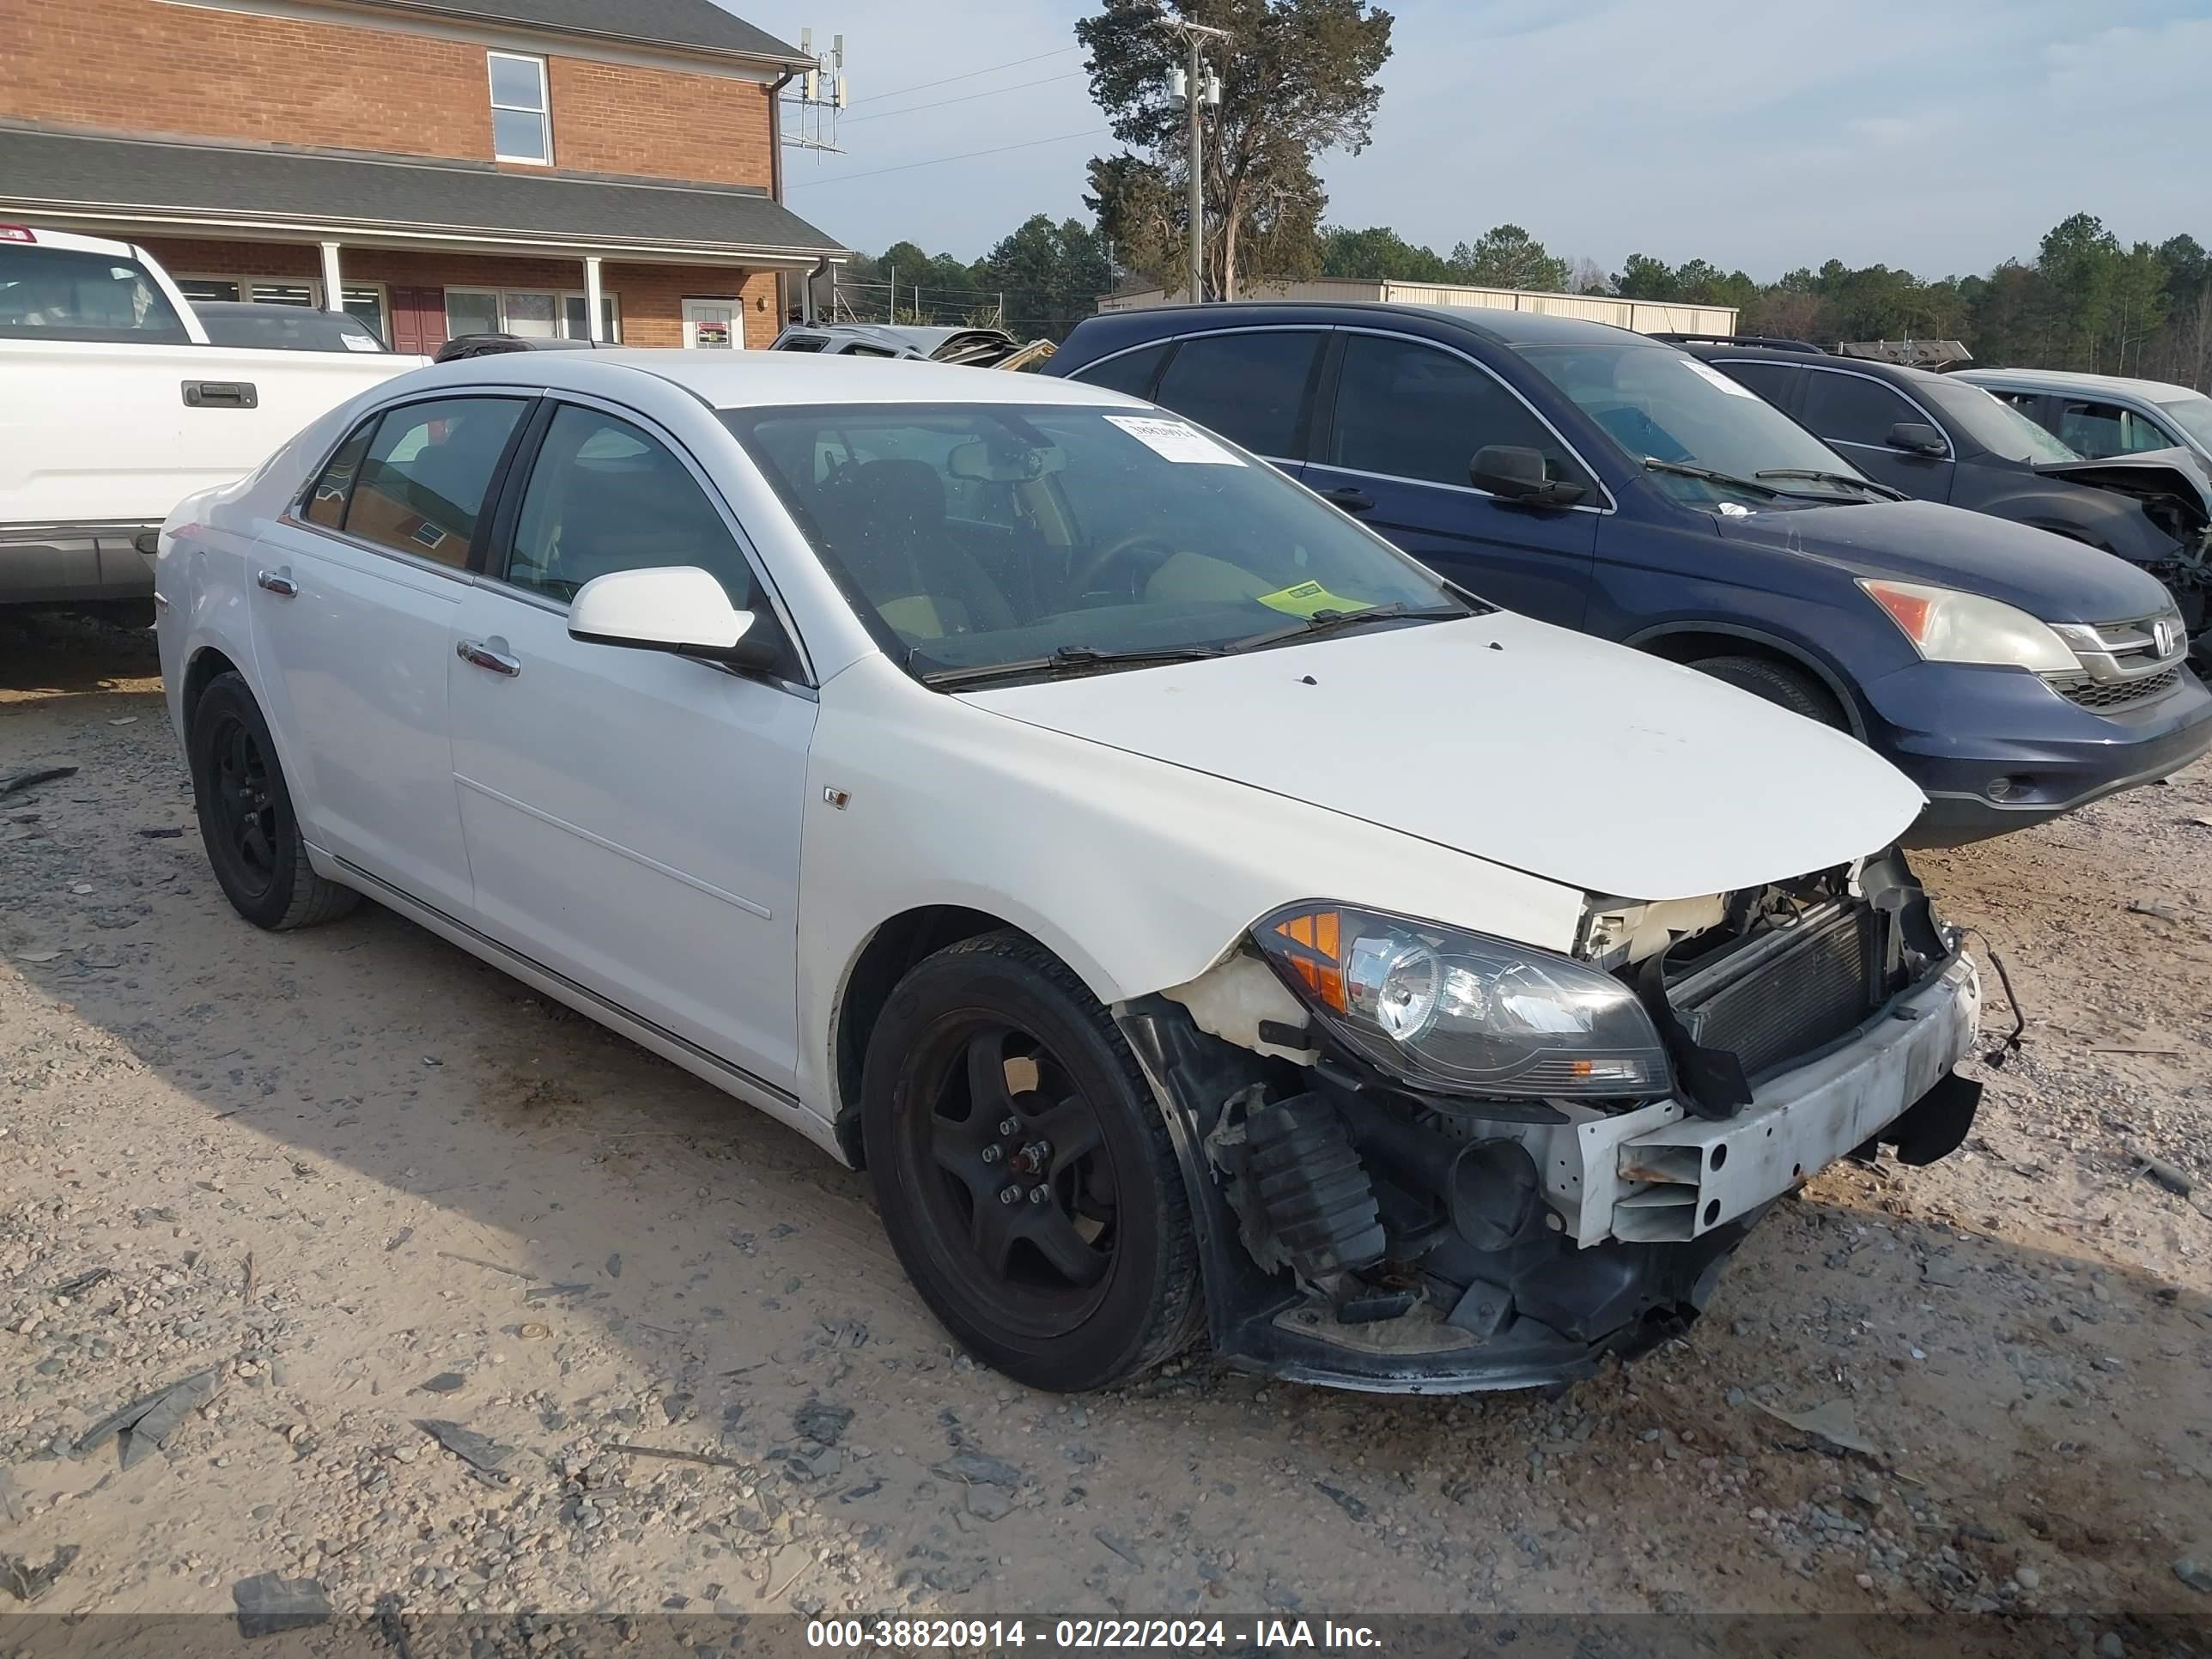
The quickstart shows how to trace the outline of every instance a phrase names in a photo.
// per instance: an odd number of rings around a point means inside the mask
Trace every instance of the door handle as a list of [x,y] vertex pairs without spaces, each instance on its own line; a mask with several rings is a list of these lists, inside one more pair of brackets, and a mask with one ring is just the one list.
[[1373,510],[1376,504],[1373,499],[1361,489],[1354,487],[1344,487],[1319,492],[1322,499],[1348,513],[1360,514]]
[[258,408],[258,391],[254,383],[246,382],[186,380],[182,383],[183,403],[189,407],[214,407],[250,409]]
[[276,596],[289,599],[297,595],[299,590],[296,581],[286,572],[272,572],[264,569],[258,571],[255,578],[256,585]]
[[460,659],[478,667],[509,677],[519,676],[521,665],[518,659],[492,648],[487,642],[464,639],[457,643],[456,653]]

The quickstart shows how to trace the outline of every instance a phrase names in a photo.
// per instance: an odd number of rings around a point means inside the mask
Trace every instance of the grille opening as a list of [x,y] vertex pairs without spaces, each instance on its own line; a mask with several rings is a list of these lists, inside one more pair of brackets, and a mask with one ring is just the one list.
[[2085,678],[2052,681],[2053,686],[2067,700],[2085,709],[2103,710],[2130,706],[2156,697],[2172,690],[2179,682],[2179,666],[2133,680],[2099,680]]

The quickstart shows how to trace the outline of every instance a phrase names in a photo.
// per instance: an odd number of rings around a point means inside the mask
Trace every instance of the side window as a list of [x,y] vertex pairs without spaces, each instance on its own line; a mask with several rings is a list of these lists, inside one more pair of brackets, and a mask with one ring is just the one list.
[[1320,331],[1243,331],[1184,340],[1170,363],[1156,393],[1156,401],[1224,435],[1259,455],[1282,459],[1295,459],[1311,373],[1326,336]]
[[1885,445],[1889,430],[1899,422],[1926,423],[1927,417],[1896,392],[1877,381],[1858,374],[1830,371],[1808,371],[1809,375],[1801,420],[1815,434],[1832,441],[1876,447]]
[[342,528],[350,494],[379,418],[373,416],[356,428],[337,450],[315,483],[306,502],[304,514],[308,521],[335,530]]
[[1771,404],[1784,408],[1804,371],[1793,366],[1762,361],[1719,361],[1712,365]]
[[2173,447],[2176,441],[2141,415],[2112,404],[2070,399],[2063,403],[2059,434],[2063,441],[2088,458],[2098,459]]
[[515,398],[460,398],[407,404],[386,411],[362,461],[343,522],[347,533],[392,549],[455,568],[464,567],[492,475],[525,404]]
[[1468,488],[1470,463],[1478,450],[1494,444],[1535,449],[1545,459],[1547,477],[1589,484],[1588,477],[1548,428],[1496,377],[1463,358],[1419,341],[1360,333],[1346,333],[1327,463],[1341,468]]
[[596,410],[564,404],[549,424],[523,495],[503,579],[512,585],[546,594],[565,604],[592,578],[617,571],[665,566],[697,566],[717,576],[735,607],[750,610],[757,602],[751,573],[732,533],[692,474],[663,443],[637,426]]
[[174,308],[140,264],[116,255],[0,242],[0,337],[150,343],[189,343],[190,337]]
[[1167,343],[1163,343],[1129,350],[1074,371],[1068,379],[1141,398],[1149,397],[1152,382],[1167,350]]

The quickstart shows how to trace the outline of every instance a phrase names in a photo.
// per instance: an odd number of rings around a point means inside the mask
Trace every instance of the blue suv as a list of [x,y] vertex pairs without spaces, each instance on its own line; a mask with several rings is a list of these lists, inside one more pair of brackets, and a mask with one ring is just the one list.
[[1678,660],[1862,738],[1911,776],[1930,801],[1909,840],[1948,846],[2007,833],[2181,769],[2212,746],[2212,698],[2184,663],[2188,643],[2171,595],[2142,569],[2043,531],[1917,500],[1866,477],[1818,438],[1718,370],[1668,344],[1610,326],[1534,313],[1290,301],[1156,308],[1097,316],[1078,325],[1049,372],[1144,397],[1237,441],[1462,586],[1510,608]]

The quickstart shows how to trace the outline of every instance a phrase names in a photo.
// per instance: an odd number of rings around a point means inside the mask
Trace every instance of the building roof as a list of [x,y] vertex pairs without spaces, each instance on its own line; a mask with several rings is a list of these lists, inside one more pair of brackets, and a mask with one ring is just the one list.
[[757,189],[556,172],[522,173],[473,162],[102,136],[0,125],[0,211],[33,222],[125,224],[143,228],[247,228],[281,234],[288,230],[374,240],[427,240],[442,245],[601,252],[617,257],[750,252],[788,255],[842,254],[841,245]]
[[796,66],[814,61],[790,46],[707,0],[623,0],[617,5],[604,0],[358,0],[375,9],[453,19],[487,21],[607,40],[741,55]]

